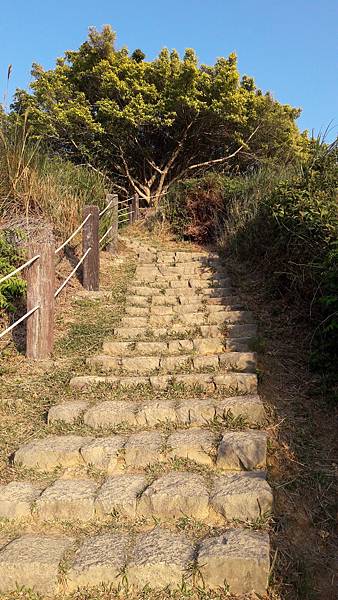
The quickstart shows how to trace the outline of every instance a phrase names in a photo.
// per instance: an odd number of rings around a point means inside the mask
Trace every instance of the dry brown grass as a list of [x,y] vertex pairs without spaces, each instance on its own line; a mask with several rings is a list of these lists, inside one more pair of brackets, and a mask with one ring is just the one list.
[[336,598],[335,561],[335,551],[337,540],[335,533],[335,480],[337,472],[337,445],[335,415],[335,408],[327,405],[318,388],[318,380],[309,372],[307,350],[309,333],[301,312],[283,303],[283,299],[273,299],[266,293],[263,279],[259,272],[253,273],[250,268],[228,260],[228,265],[233,281],[249,308],[256,315],[259,325],[259,337],[257,343],[259,356],[260,392],[270,413],[269,442],[269,480],[274,490],[275,506],[274,514],[275,524],[272,539],[276,559],[274,568],[272,587],[276,598],[283,600],[332,600]]

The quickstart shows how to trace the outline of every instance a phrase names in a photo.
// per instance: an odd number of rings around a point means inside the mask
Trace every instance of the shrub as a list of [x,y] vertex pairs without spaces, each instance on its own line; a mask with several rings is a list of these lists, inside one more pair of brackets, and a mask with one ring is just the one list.
[[[24,294],[26,287],[25,281],[17,275],[0,284],[0,309],[15,312],[15,307],[13,302],[19,298]],[[0,279],[5,275],[13,271],[18,266],[21,261],[21,257],[15,248],[6,238],[5,234],[0,234]]]

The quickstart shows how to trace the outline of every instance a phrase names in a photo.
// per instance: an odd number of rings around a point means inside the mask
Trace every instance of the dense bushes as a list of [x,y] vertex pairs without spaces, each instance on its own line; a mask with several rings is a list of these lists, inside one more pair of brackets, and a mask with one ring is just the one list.
[[336,144],[328,146],[316,139],[310,143],[307,159],[301,164],[286,169],[268,168],[245,176],[223,177],[210,175],[201,180],[183,182],[174,188],[162,205],[163,216],[171,221],[177,234],[204,242],[216,240],[224,250],[265,273],[266,289],[271,293],[282,296],[290,303],[296,300],[301,303],[314,329],[309,348],[312,366],[319,370],[334,389],[334,372],[338,363],[338,210],[337,198],[338,178],[337,164],[338,152]]

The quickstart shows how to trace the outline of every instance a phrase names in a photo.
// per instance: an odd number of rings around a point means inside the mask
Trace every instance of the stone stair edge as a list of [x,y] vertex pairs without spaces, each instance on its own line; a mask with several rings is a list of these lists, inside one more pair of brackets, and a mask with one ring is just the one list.
[[[226,530],[221,534],[193,542],[183,534],[168,532],[157,526],[151,531],[139,534],[133,542],[128,534],[105,533],[87,538],[79,544],[72,538],[27,534],[13,540],[0,549],[0,592],[12,592],[16,584],[30,588],[49,597],[59,593],[67,593],[83,587],[107,584],[114,588],[123,586],[123,577],[133,589],[143,590],[149,584],[156,589],[179,589],[185,579],[192,588],[194,584],[191,578],[193,564],[201,574],[203,585],[208,589],[216,589],[223,586],[226,579],[232,593],[248,593],[253,589],[258,593],[264,593],[267,587],[270,564],[269,553],[270,547],[268,534],[239,528]],[[60,582],[60,569],[64,556],[72,549],[72,556]]]

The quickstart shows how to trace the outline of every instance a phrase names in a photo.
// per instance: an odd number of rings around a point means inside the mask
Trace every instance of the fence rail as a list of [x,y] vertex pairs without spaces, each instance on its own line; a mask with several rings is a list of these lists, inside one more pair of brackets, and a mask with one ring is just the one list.
[[[99,290],[99,257],[100,245],[113,254],[117,253],[118,226],[126,222],[132,223],[140,217],[138,194],[119,202],[118,195],[109,193],[106,198],[106,205],[100,212],[97,206],[93,205],[84,207],[83,220],[70,236],[56,249],[50,231],[42,232],[42,241],[31,241],[28,250],[32,256],[23,264],[0,279],[0,285],[26,269],[27,291],[27,312],[21,317],[0,333],[0,340],[15,329],[18,325],[27,320],[26,347],[26,356],[37,360],[48,358],[53,350],[54,328],[54,302],[81,266],[83,267],[82,286],[88,290]],[[82,246],[83,252],[81,257],[71,272],[55,291],[55,255],[59,254],[82,230]],[[100,220],[106,214],[104,224],[107,229],[103,235],[99,238]],[[124,208],[118,208],[122,204]]]

